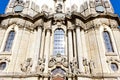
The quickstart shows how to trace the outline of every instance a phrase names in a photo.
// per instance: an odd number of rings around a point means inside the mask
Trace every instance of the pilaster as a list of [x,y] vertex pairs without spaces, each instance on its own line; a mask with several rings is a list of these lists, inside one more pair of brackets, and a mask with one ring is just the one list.
[[50,47],[50,35],[51,29],[49,28],[46,29],[46,34],[45,43],[44,52],[45,64],[45,68],[44,72],[47,73],[48,73],[48,67],[49,59]]
[[45,40],[45,28],[42,32],[42,36],[41,34],[42,37],[41,41],[41,45],[40,48],[41,46],[40,51],[40,55],[39,55],[42,60],[43,58],[44,52]]
[[33,58],[33,62],[32,71],[37,71],[35,70],[39,59],[40,52],[39,52],[41,44],[41,39],[42,31],[42,27],[40,26],[38,26],[38,29],[36,33],[35,44],[35,46]]
[[86,46],[85,34],[84,30],[81,30],[81,35],[82,45],[83,49],[82,47],[83,51],[83,57],[86,59],[88,59],[87,47]]
[[73,60],[73,39],[72,34],[73,30],[69,28],[68,31],[68,48],[69,58],[69,62]]
[[81,38],[80,30],[80,26],[76,26],[76,30],[77,42],[77,50],[78,60],[80,72],[84,72],[82,61],[83,57],[82,53],[83,55],[82,51]]

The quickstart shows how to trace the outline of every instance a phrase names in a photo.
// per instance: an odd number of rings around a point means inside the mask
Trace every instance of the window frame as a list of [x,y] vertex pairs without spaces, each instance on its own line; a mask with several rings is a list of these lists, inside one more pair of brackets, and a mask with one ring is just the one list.
[[[64,42],[61,43],[63,44],[64,47],[64,52],[63,53],[60,53],[61,55],[65,55],[65,31],[62,28],[57,28],[54,30],[54,34],[53,35],[54,35],[54,37],[53,37],[53,55],[57,55],[58,53],[54,53],[55,49],[54,50],[55,42],[54,42],[55,40],[58,40],[58,39],[55,39],[56,36],[55,36],[55,32],[56,30],[62,30],[64,33],[63,33],[64,35],[62,37],[64,37],[64,40],[63,40]],[[60,50],[62,50],[61,48]],[[60,36],[61,37],[61,36]]]
[[[3,52],[4,51],[5,52],[6,51],[10,52],[12,48],[15,37],[16,34],[14,30],[11,30],[8,34],[4,48]],[[14,32],[14,36],[13,39],[10,39],[13,35],[11,32]],[[9,44],[9,43],[10,43],[11,44]],[[9,46],[9,49],[8,47]]]
[[[18,29],[19,30],[17,25],[15,24],[11,24],[7,29],[4,36],[1,47],[0,48],[0,54],[11,54],[13,51],[16,41],[18,33]],[[6,41],[8,37],[9,32],[11,31],[14,30],[15,32],[15,34],[12,46],[10,51],[4,51],[5,45],[6,45]]]
[[[105,47],[107,52],[114,52],[113,44],[112,43],[110,35],[108,31],[103,31],[103,38]],[[109,39],[109,41],[104,40],[106,39]],[[109,42],[109,46],[107,45]],[[104,37],[107,36],[107,38]],[[111,49],[109,49],[110,46]]]
[[[111,29],[108,25],[104,24],[101,24],[99,28],[99,32],[101,41],[101,48],[100,46],[101,50],[104,50],[102,51],[105,55],[106,56],[117,56],[118,54],[118,53],[115,40],[114,37],[114,35]],[[108,32],[110,36],[113,48],[114,52],[108,52],[107,53],[106,48],[104,43],[103,34],[104,31],[108,31]]]

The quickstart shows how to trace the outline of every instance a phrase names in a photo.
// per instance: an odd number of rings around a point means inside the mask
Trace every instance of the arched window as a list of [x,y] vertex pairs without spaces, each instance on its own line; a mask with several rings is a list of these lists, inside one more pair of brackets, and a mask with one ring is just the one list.
[[107,53],[108,52],[114,52],[111,40],[109,33],[106,31],[104,31],[103,34],[104,41]]
[[13,42],[15,35],[15,31],[13,30],[9,32],[7,39],[5,44],[4,51],[10,51],[12,47]]
[[64,37],[64,31],[61,29],[56,29],[54,33],[54,50],[53,54],[55,55],[59,54],[64,55],[65,50],[64,47],[64,40],[65,42]]

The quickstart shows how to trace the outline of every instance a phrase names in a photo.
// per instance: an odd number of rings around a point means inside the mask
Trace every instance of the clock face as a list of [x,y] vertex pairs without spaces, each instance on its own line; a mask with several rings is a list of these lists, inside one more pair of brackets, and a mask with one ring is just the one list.
[[105,9],[102,5],[98,5],[100,6],[96,6],[96,12],[98,12],[103,13]]
[[20,5],[18,5],[14,7],[14,11],[17,12],[22,12],[24,7]]

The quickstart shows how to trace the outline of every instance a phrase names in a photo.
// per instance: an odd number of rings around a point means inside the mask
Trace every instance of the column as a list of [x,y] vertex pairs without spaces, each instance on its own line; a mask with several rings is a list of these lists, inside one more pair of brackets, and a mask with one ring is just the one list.
[[68,29],[68,48],[69,58],[69,62],[73,60],[73,44],[72,33],[72,29]]
[[42,33],[41,46],[40,51],[40,55],[39,55],[41,59],[43,59],[44,49],[45,37],[45,31],[44,29]]
[[70,78],[69,76],[68,80],[72,80],[71,76]]
[[73,55],[77,61],[77,54],[76,49],[77,51],[76,47],[77,43],[76,45],[76,38],[75,29],[73,32],[73,40],[74,44],[72,45],[74,45],[73,50],[74,48],[73,52],[74,50]]
[[36,50],[39,54],[38,55],[39,57],[37,58],[40,58],[40,52],[41,46],[42,34],[42,27],[40,27],[39,26],[38,31],[39,37],[38,35],[39,39],[38,37],[38,42],[36,43],[40,44],[37,48],[37,50]]
[[46,29],[46,34],[45,43],[44,52],[45,64],[45,68],[44,72],[47,73],[48,73],[48,58],[49,60],[48,56],[49,58],[50,48],[50,32],[51,30],[50,29]]
[[84,68],[82,62],[83,57],[82,54],[83,54],[82,51],[81,38],[80,34],[81,36],[80,31],[80,27],[78,25],[76,28],[76,35],[77,39],[76,37],[77,41],[77,49],[78,59],[80,72],[84,72]]
[[40,53],[39,50],[40,50],[41,40],[42,28],[40,27],[38,27],[38,30],[36,34],[38,35],[36,35],[35,46],[34,54],[33,65],[32,70],[35,71],[34,69],[37,69],[35,68],[37,65]]
[[[68,29],[68,53],[69,63],[73,61],[73,44],[72,41],[73,43],[72,38],[72,29]],[[71,70],[71,66],[69,66],[69,73],[73,72]]]

